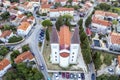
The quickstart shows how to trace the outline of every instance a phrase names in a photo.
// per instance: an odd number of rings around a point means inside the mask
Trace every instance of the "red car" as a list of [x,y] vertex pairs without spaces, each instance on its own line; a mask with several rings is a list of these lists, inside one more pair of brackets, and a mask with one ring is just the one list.
[[70,75],[67,71],[66,76],[66,78],[69,79],[70,77]]
[[62,78],[65,78],[65,73],[63,71],[62,76]]

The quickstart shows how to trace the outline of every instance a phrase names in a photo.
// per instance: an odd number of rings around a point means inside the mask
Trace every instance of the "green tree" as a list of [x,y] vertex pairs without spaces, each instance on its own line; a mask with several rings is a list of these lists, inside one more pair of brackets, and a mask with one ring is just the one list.
[[73,7],[76,11],[77,10],[80,8],[78,5],[74,5]]
[[4,30],[10,30],[12,28],[8,25],[4,25],[3,28],[4,26]]
[[10,16],[9,12],[5,12],[0,15],[4,21],[5,20],[8,19]]
[[47,28],[46,31],[46,39],[48,42],[50,38],[49,37],[49,32]]
[[85,26],[87,27],[91,24],[92,18],[92,16],[90,15],[85,22]]
[[10,56],[11,57],[11,61],[14,62],[14,59],[21,53],[17,50],[14,50]]
[[64,24],[63,19],[63,17],[61,16],[59,16],[55,24],[56,25],[56,29],[59,31],[61,26]]
[[1,46],[0,49],[0,56],[5,56],[9,51],[5,46]]
[[49,20],[44,20],[42,23],[43,26],[46,27],[52,26],[52,22]]
[[27,45],[22,46],[22,52],[24,52],[30,50],[28,43]]
[[78,21],[78,25],[81,27],[82,27],[83,21],[83,19],[81,19]]
[[11,43],[18,42],[22,40],[23,38],[20,36],[14,36],[10,37],[8,42]]
[[111,6],[105,3],[102,3],[97,6],[99,6],[101,10],[108,11],[111,7]]
[[61,7],[61,6],[60,2],[56,2],[54,6],[56,8]]
[[97,70],[101,67],[102,63],[101,58],[100,60],[101,53],[97,52],[96,52],[93,57],[93,61],[95,65],[95,67]]

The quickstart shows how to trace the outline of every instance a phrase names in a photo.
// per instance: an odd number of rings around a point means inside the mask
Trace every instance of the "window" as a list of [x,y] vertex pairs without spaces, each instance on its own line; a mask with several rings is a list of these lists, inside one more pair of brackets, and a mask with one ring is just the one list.
[[74,58],[74,56],[71,57]]
[[57,59],[54,60],[57,61]]
[[57,56],[54,57],[57,58]]
[[74,55],[74,52],[73,53]]
[[74,59],[70,60],[73,61],[73,60]]
[[57,52],[54,53],[57,54]]

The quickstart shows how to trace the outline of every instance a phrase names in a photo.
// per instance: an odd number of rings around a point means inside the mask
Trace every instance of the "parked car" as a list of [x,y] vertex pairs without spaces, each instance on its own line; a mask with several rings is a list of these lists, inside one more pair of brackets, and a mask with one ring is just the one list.
[[85,80],[85,76],[84,73],[81,73],[81,76],[82,80]]
[[65,78],[65,73],[63,71],[62,76],[62,78]]
[[78,80],[83,80],[81,78],[81,74],[79,72],[78,76]]
[[79,78],[78,77],[75,73],[74,78],[75,79]]
[[47,78],[47,80],[52,80],[49,78]]
[[74,78],[74,74],[72,73],[70,73],[70,78],[73,79]]
[[59,78],[58,73],[53,74],[55,75],[55,79],[58,80]]
[[110,72],[114,72],[114,71],[112,68],[108,68],[109,73]]
[[91,78],[91,80],[95,80],[95,78],[96,78],[94,73],[92,73]]
[[40,69],[43,70],[44,70],[44,66],[42,65],[40,65]]
[[66,78],[69,79],[70,77],[70,75],[67,71],[66,76]]

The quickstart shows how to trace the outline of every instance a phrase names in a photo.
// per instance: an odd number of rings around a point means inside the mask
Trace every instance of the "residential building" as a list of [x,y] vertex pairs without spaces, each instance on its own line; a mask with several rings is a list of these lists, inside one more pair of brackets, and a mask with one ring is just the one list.
[[58,32],[55,27],[52,27],[51,42],[51,53],[50,57],[51,55],[51,60],[52,64],[58,64],[62,67],[65,68],[69,67],[70,64],[77,64],[77,60],[78,54],[82,54],[80,52],[80,46],[79,33],[79,29],[80,28],[76,27],[73,33],[71,33],[68,26],[64,25],[60,27],[60,31]]
[[61,15],[68,14],[72,16],[73,16],[74,12],[74,8],[58,8],[56,9],[50,9],[50,14],[49,12],[51,18],[52,17],[59,17]]
[[17,56],[14,60],[15,63],[17,64],[21,62],[34,61],[34,57],[30,51],[25,51],[27,52],[24,52]]
[[4,42],[8,42],[8,39],[13,36],[13,32],[9,30],[5,30],[7,31],[3,31],[0,37],[0,40]]
[[102,34],[110,33],[112,28],[111,29],[112,23],[111,22],[104,20],[93,17],[91,25],[92,27],[92,31],[95,32]]
[[94,14],[94,16],[101,19],[105,19],[105,18],[111,21],[113,20],[117,20],[119,16],[118,15],[117,13],[107,12],[99,10],[96,10]]
[[67,0],[52,0],[54,4],[56,3],[60,3],[62,5],[60,6],[65,6],[67,2]]
[[109,47],[110,50],[119,51],[120,51],[120,33],[117,33],[113,32],[109,35],[108,39],[108,43]]
[[72,6],[77,5],[78,5],[78,0],[73,0],[72,2]]
[[48,4],[42,4],[40,8],[40,13],[48,13],[50,10],[50,6],[52,5]]
[[9,60],[5,59],[4,58],[1,62],[0,60],[0,77],[2,77],[7,71],[9,69],[12,67]]
[[21,22],[20,26],[18,26],[17,31],[18,35],[25,36],[28,34],[32,27],[32,25],[27,21],[25,22]]

